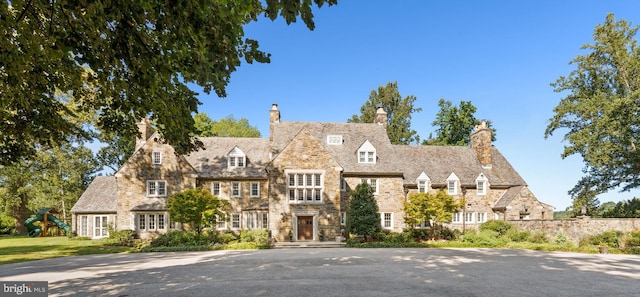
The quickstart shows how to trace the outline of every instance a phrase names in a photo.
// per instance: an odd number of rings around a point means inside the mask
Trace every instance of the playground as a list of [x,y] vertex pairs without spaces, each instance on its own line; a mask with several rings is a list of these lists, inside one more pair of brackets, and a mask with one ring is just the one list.
[[36,215],[25,220],[24,224],[28,231],[29,237],[50,236],[70,235],[72,231],[71,227],[54,215],[59,213],[51,208],[41,208],[36,214]]

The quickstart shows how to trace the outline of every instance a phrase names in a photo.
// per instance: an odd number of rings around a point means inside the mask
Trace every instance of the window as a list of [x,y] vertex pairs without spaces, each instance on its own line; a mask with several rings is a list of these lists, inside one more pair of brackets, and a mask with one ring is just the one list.
[[472,212],[466,212],[465,215],[465,222],[468,223],[473,223],[474,213]]
[[218,182],[214,182],[212,185],[212,195],[216,196],[220,196],[220,190],[221,192],[220,183]]
[[231,217],[231,228],[234,229],[240,229],[240,214],[232,214]]
[[250,186],[251,187],[251,191],[250,196],[253,197],[259,197],[260,195],[260,183],[258,182],[252,182]]
[[258,229],[268,229],[268,213],[264,211],[255,211],[253,212],[243,212],[244,220],[244,228],[249,230]]
[[158,229],[164,230],[165,228],[165,215],[163,214],[158,214]]
[[141,230],[146,230],[146,215],[141,214],[141,215],[138,216],[138,229]]
[[453,213],[452,220],[453,223],[460,223],[461,221],[462,213],[458,212],[459,213]]
[[148,229],[151,230],[155,230],[156,228],[156,224],[155,215],[151,214],[148,215],[149,220],[149,224]]
[[[164,230],[166,227],[166,217],[165,213],[152,213],[150,214],[137,214],[138,220],[138,224],[137,229],[140,230],[145,231]],[[171,222],[169,224],[170,229],[172,229]]]
[[341,212],[340,215],[340,224],[342,225],[346,225],[346,212]]
[[343,178],[341,178],[340,181],[340,190],[342,191],[346,191],[346,180]]
[[231,196],[234,197],[240,197],[241,195],[241,186],[240,182],[232,182],[231,185]]
[[107,237],[108,235],[108,228],[107,230],[108,222],[108,217],[106,216],[95,216],[94,219],[94,238],[103,237]]
[[486,222],[486,213],[479,213],[481,212],[477,213],[477,221],[478,223],[482,223]]
[[243,151],[238,148],[239,147],[234,147],[228,155],[228,167],[231,168],[240,168],[245,167],[245,159],[246,157]]
[[414,227],[422,229],[426,228],[430,228],[430,226],[431,226],[429,221],[425,220],[423,220],[423,221],[419,223]]
[[226,228],[226,219],[224,215],[220,214],[219,214],[215,216],[216,224],[216,229],[221,230],[227,229]]
[[482,172],[477,178],[476,181],[477,187],[477,195],[486,195],[487,193],[487,179]]
[[373,190],[373,194],[379,194],[379,189],[378,182],[376,178],[363,178],[362,180],[361,178],[361,183],[365,183],[366,182]]
[[385,213],[381,213],[381,224],[383,229],[392,229],[393,227],[393,213],[387,212],[383,212]]
[[449,177],[447,179],[447,193],[450,195],[456,195],[458,194],[457,190],[458,188],[459,178],[454,174],[456,173],[451,173]]
[[328,135],[327,138],[327,143],[330,145],[340,145],[343,143],[342,136],[343,135]]
[[88,236],[88,216],[84,215],[80,217],[81,219],[81,227],[80,236],[84,237]]
[[358,162],[361,163],[376,163],[376,150],[371,143],[367,140],[358,150]]
[[288,199],[289,203],[317,203],[322,201],[323,183],[323,174],[319,172],[293,172],[291,173],[287,173],[289,182],[288,185]]
[[425,180],[419,180],[418,183],[418,192],[421,193],[426,193],[427,191],[427,181]]
[[148,181],[147,182],[147,196],[154,197],[165,197],[166,195],[166,183],[165,181],[157,180],[150,180]]
[[152,154],[152,164],[156,165],[161,164],[162,157],[162,153],[159,151],[153,151]]

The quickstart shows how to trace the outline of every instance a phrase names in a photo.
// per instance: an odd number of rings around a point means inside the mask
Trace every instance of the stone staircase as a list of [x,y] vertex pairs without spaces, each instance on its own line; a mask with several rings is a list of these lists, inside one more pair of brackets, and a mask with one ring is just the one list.
[[331,241],[296,241],[292,242],[275,242],[272,248],[277,249],[301,248],[338,248],[345,247],[346,243],[345,242]]

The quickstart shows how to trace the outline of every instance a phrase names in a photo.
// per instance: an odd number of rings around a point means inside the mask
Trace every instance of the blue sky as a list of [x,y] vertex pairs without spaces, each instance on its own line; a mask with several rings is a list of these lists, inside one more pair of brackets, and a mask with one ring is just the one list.
[[[268,111],[272,103],[278,103],[284,121],[307,121],[344,122],[359,110],[373,89],[397,80],[402,96],[415,95],[415,106],[424,110],[413,115],[412,126],[424,140],[436,129],[431,124],[438,109],[437,102],[441,97],[457,104],[462,100],[471,101],[477,108],[476,117],[490,119],[497,130],[497,140],[494,144],[520,173],[540,200],[563,210],[572,202],[567,193],[582,175],[583,164],[579,155],[561,160],[563,129],[545,141],[544,132],[555,107],[563,95],[553,91],[550,83],[574,69],[568,62],[579,54],[586,54],[579,47],[591,41],[594,26],[603,23],[608,12],[640,26],[640,1],[383,1],[379,0],[359,1],[340,0],[338,5],[315,10],[316,29],[310,32],[302,22],[287,26],[281,18],[273,22],[264,18],[245,27],[246,37],[258,39],[261,49],[272,54],[271,64],[244,64],[232,75],[226,99],[200,93],[201,111],[216,119],[232,115],[236,118],[246,118],[261,131],[263,137],[268,137]],[[612,192],[599,196],[601,202],[631,199],[639,192]]]

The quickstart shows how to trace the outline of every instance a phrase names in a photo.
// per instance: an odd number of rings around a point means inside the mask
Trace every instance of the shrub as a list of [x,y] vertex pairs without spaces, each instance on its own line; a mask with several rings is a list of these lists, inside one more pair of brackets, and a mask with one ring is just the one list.
[[210,236],[204,235],[200,236],[194,233],[176,230],[172,230],[152,240],[150,244],[151,247],[158,247],[162,246],[166,247],[185,246],[195,246],[206,245],[210,244],[211,240]]
[[568,238],[567,237],[563,230],[559,230],[556,236],[555,243],[559,245],[564,245],[568,242]]
[[215,242],[217,243],[224,244],[228,244],[238,240],[238,239],[237,235],[231,232],[227,232],[223,233],[217,235]]
[[136,231],[132,230],[120,230],[118,231],[114,230],[110,230],[109,235],[107,242],[108,245],[126,246],[133,247],[135,244],[135,240],[137,237]]
[[466,232],[463,237],[463,242],[470,243],[482,247],[498,247],[504,245],[509,240],[503,240],[505,239],[500,240],[497,238],[501,235],[497,232],[492,230],[484,230],[477,233],[475,232]]
[[618,237],[622,235],[622,232],[614,231],[606,231],[599,234],[593,235],[581,240],[580,245],[602,245],[615,248],[619,247],[619,239]]
[[240,234],[240,242],[253,242],[259,244],[264,244],[268,243],[268,232],[265,230],[242,230]]
[[498,233],[498,236],[504,236],[508,232],[513,229],[515,229],[515,226],[505,221],[497,220],[492,220],[484,223],[479,226],[479,231],[487,231],[485,230],[493,231]]
[[[540,244],[549,243],[549,241],[546,234],[542,231],[540,231],[529,235],[531,236],[529,236],[527,239],[528,242]],[[564,243],[561,244],[565,244],[566,242],[566,238]]]
[[531,232],[527,231],[519,231],[514,228],[507,230],[507,232],[503,235],[506,237],[510,240],[516,242],[522,242],[529,241],[532,235]]

